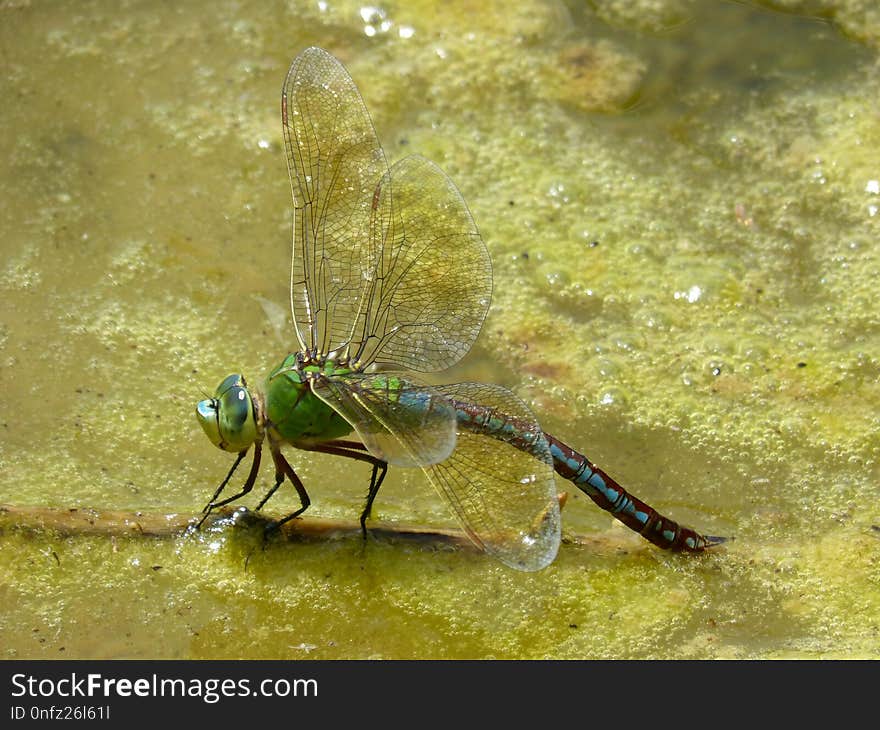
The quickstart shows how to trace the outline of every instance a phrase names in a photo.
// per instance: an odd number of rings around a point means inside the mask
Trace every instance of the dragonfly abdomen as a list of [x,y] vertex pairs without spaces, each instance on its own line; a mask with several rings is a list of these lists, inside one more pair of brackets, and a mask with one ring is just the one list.
[[473,433],[486,435],[509,444],[542,460],[547,449],[543,442],[543,434],[537,427],[532,428],[516,419],[506,415],[496,409],[453,399],[452,403],[455,408],[458,427]]
[[503,441],[539,459],[545,459],[548,452],[555,472],[575,485],[598,505],[631,529],[661,548],[689,552],[700,552],[708,547],[724,542],[722,538],[705,536],[666,517],[628,492],[612,478],[581,454],[551,435],[541,431],[537,424],[530,426],[520,419],[508,416],[499,410],[456,399],[451,402],[455,408],[459,429],[488,436]]
[[690,552],[700,552],[723,541],[721,538],[702,535],[660,514],[653,508],[629,493],[613,479],[584,456],[554,437],[545,433],[553,459],[555,472],[574,484],[600,507],[611,513],[620,521],[654,544],[665,549]]

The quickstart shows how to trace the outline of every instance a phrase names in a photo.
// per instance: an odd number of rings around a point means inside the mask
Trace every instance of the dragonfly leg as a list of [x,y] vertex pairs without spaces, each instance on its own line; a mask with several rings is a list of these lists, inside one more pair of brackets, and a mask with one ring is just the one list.
[[302,482],[280,451],[273,449],[272,454],[276,469],[276,483],[256,509],[260,510],[263,505],[281,485],[285,476],[290,480],[297,492],[301,503],[300,508],[268,526],[264,532],[268,533],[277,530],[280,526],[302,514],[310,505],[310,498]]
[[276,472],[274,485],[265,495],[261,500],[255,509],[256,512],[260,511],[265,504],[274,494],[284,481],[285,475],[283,472]]
[[[366,539],[366,521],[369,517],[371,512],[373,502],[384,479],[387,473],[388,467],[387,462],[377,460],[373,465],[370,487],[368,493],[364,509],[360,517],[360,521],[362,536]],[[381,470],[380,474],[377,473]]]
[[369,463],[373,466],[370,485],[364,509],[360,516],[360,523],[363,537],[366,538],[366,521],[369,517],[374,500],[387,473],[388,463],[366,452],[366,448],[362,443],[351,441],[336,440],[322,444],[311,446],[309,450],[341,456]]
[[235,462],[226,477],[221,483],[209,502],[203,509],[203,515],[196,527],[198,530],[213,510],[226,505],[236,500],[249,493],[253,488],[259,469],[261,458],[261,447],[258,442],[255,446],[254,456],[250,472],[241,490],[236,494],[221,501],[216,501],[219,496],[231,478],[236,469],[247,453],[247,449],[240,452]]
[[212,497],[201,512],[206,513],[210,511],[215,501],[230,480],[240,463],[247,454],[247,449],[240,452],[231,468],[216,490]]

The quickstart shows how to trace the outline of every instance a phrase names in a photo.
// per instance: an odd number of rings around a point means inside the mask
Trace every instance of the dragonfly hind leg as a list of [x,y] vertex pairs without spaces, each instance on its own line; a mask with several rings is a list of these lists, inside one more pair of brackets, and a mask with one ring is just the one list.
[[370,485],[364,509],[360,516],[360,522],[362,535],[365,540],[367,533],[366,522],[370,515],[372,506],[375,498],[388,470],[388,463],[366,452],[366,447],[360,442],[337,440],[313,446],[309,450],[341,456],[369,463],[373,466]]
[[360,522],[363,539],[366,539],[366,521],[369,517],[371,512],[373,502],[384,479],[387,473],[388,467],[387,462],[377,460],[373,464],[370,486],[364,508],[360,517]]

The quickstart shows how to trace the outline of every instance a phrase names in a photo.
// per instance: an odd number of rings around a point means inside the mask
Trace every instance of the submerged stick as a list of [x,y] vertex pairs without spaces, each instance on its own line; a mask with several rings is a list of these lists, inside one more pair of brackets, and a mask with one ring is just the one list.
[[[17,506],[0,503],[0,534],[17,531],[73,536],[175,538],[193,531],[199,517],[188,513],[163,513],[85,508],[54,508],[35,506]],[[462,530],[451,527],[429,527],[376,521],[367,529],[371,537],[396,541],[406,541],[434,545],[444,545],[473,550],[478,550]],[[357,520],[304,516],[283,525],[278,530],[279,537],[292,542],[317,541],[361,537],[361,526]],[[245,508],[226,507],[208,516],[201,529],[207,533],[211,528],[231,525],[244,528],[268,525],[273,521]],[[597,536],[566,536],[563,542],[579,545],[589,545],[602,549],[633,549],[633,542],[610,534]]]
[[[160,513],[82,508],[19,507],[0,503],[0,533],[15,530],[39,532],[52,532],[66,536],[81,535],[104,536],[140,536],[156,538],[179,537],[193,528],[198,521],[198,517],[183,513]],[[331,539],[360,533],[360,525],[357,521],[310,516],[301,518],[281,526],[277,531],[289,540]],[[451,542],[468,541],[463,532],[452,528],[430,528],[378,522],[370,529],[370,533],[405,538]],[[244,508],[224,508],[209,515],[201,528],[205,531],[216,525],[234,524],[238,526],[268,525],[272,521]]]

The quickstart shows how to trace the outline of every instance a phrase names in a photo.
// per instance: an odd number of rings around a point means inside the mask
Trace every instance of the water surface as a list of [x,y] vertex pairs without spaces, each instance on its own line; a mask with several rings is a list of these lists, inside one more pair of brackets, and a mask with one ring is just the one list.
[[[437,161],[459,185],[490,249],[496,274],[493,306],[476,350],[444,380],[489,380],[509,386],[531,404],[545,429],[572,443],[652,506],[703,531],[736,538],[721,551],[697,558],[665,554],[630,534],[585,499],[572,495],[563,513],[568,542],[553,565],[538,574],[520,574],[472,551],[354,539],[262,546],[250,531],[230,527],[195,537],[111,537],[19,529],[10,517],[0,532],[0,650],[5,657],[580,658],[877,657],[880,607],[878,523],[880,326],[875,294],[880,265],[880,119],[877,115],[879,26],[845,2],[821,4],[824,18],[734,3],[401,3],[370,8],[348,3],[161,2],[4,4],[0,34],[3,61],[0,190],[0,502],[20,508],[127,510],[148,515],[197,514],[231,463],[205,439],[194,418],[194,403],[231,371],[260,380],[296,343],[270,314],[285,305],[291,215],[279,115],[280,86],[292,58],[307,45],[320,45],[344,61],[359,86],[391,160],[415,151]],[[357,518],[370,469],[330,458],[290,454],[320,516]],[[454,521],[420,474],[397,471],[376,500],[376,517],[432,526]],[[269,504],[280,515],[296,504],[292,491]]]

